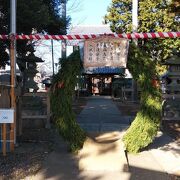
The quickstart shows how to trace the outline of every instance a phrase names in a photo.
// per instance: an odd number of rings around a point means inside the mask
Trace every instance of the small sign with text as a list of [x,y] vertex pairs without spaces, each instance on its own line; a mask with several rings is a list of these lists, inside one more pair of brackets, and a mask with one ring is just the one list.
[[0,124],[5,123],[14,123],[14,109],[0,109]]

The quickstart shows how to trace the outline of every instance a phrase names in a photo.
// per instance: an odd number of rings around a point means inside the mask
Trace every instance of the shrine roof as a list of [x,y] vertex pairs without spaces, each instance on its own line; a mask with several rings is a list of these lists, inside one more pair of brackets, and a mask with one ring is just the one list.
[[84,72],[82,73],[87,74],[118,74],[123,73],[124,69],[123,71],[123,68],[117,67],[99,67],[95,68],[91,67],[92,68],[88,68],[84,69]]
[[77,25],[79,26],[75,26],[70,29],[68,34],[74,35],[77,34],[81,34],[79,35],[86,34],[86,35],[93,34],[111,34],[113,33],[110,28],[109,25]]
[[[76,25],[78,26],[74,26],[70,28],[68,34],[71,35],[83,35],[98,34],[112,34],[113,32],[111,30],[109,25]],[[72,40],[68,41],[67,39],[67,44],[70,46],[75,46],[79,44],[79,42],[83,42],[85,40]]]

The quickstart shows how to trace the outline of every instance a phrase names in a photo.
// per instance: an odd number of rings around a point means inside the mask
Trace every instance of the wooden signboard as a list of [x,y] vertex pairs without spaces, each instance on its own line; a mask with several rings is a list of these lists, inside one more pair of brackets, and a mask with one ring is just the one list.
[[103,67],[107,66],[116,67],[126,67],[128,50],[129,45],[129,41],[127,39],[123,39],[112,37],[108,37],[104,36],[106,37],[102,37],[94,39],[90,39],[85,41],[84,50],[84,66],[85,68],[92,67]]

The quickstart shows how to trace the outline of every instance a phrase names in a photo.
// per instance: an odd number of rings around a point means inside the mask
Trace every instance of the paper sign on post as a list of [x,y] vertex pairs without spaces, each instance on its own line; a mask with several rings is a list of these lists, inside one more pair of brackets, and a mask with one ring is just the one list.
[[0,109],[0,124],[5,123],[14,123],[14,109]]

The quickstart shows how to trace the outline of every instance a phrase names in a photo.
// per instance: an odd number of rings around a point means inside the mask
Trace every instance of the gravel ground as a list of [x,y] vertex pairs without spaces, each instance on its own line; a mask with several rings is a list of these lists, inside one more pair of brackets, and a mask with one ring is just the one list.
[[38,129],[34,129],[36,130],[30,130],[25,132],[22,137],[17,140],[18,143],[16,145],[15,152],[13,153],[8,153],[7,156],[3,157],[1,153],[0,158],[0,179],[4,180],[8,179],[7,180],[11,179],[18,180],[23,178],[29,175],[34,174],[40,169],[43,161],[46,156],[50,153],[52,149],[53,141],[52,130]]
[[114,101],[116,104],[116,105],[120,111],[122,115],[127,116],[135,116],[138,111],[140,107],[141,106],[137,103],[135,103],[123,101],[114,100]]
[[72,108],[74,112],[76,115],[80,114],[80,113],[86,105],[87,101],[87,98],[83,97],[80,97],[80,98],[74,101],[73,103],[73,107]]
[[[24,130],[23,134],[22,136],[18,138],[16,147],[14,153],[8,153],[6,157],[3,157],[1,153],[0,155],[0,180],[19,180],[24,178],[27,176],[35,174],[41,169],[43,161],[54,148],[55,141],[57,134],[55,128],[52,127],[51,129],[34,129]],[[80,113],[86,104],[86,98],[79,98],[78,100],[74,101],[73,105],[73,109],[76,115]]]
[[178,121],[169,121],[163,122],[162,127],[163,127],[163,131],[165,132],[175,140],[177,140],[180,144],[180,120]]
[[[166,121],[162,123],[162,131],[166,133],[175,140],[178,140],[180,143],[180,121]],[[129,116],[133,115],[135,116],[138,111],[140,107],[138,103],[127,102],[123,102],[116,100],[114,100],[114,101],[119,109],[121,111],[122,115]]]

